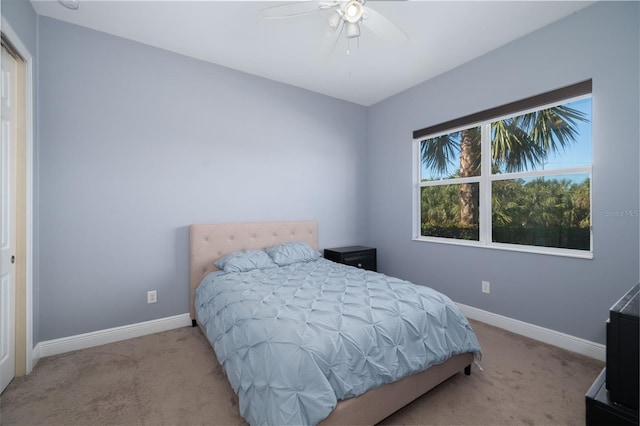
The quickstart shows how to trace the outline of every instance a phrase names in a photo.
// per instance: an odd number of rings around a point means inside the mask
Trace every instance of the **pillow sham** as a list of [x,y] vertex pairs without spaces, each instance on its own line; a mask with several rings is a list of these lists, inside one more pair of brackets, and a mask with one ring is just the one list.
[[293,242],[274,246],[266,248],[266,252],[278,266],[284,266],[299,262],[306,262],[318,259],[320,257],[320,253],[312,248],[307,244],[303,242]]
[[278,266],[264,250],[247,250],[239,252],[235,252],[225,255],[214,262],[214,265],[226,272],[244,272],[256,269],[261,269],[277,267]]

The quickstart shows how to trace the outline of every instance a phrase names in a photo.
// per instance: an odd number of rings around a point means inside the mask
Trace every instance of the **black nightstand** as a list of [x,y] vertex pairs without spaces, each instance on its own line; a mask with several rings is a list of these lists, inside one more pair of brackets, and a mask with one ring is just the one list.
[[377,264],[376,249],[362,246],[350,246],[346,247],[334,248],[324,250],[324,257],[329,260],[373,271],[377,271]]

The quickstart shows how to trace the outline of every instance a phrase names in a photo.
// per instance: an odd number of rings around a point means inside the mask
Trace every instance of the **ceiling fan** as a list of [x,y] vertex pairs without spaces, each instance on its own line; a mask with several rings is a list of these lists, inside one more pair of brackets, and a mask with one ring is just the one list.
[[350,0],[344,1],[332,0],[330,1],[303,1],[270,7],[261,10],[261,16],[266,19],[289,18],[327,10],[333,10],[329,16],[327,30],[323,43],[325,52],[329,53],[333,50],[341,34],[345,33],[347,40],[360,37],[361,31],[361,26],[365,27],[380,38],[393,43],[402,43],[408,40],[407,34],[395,24],[378,12],[365,5],[366,0]]

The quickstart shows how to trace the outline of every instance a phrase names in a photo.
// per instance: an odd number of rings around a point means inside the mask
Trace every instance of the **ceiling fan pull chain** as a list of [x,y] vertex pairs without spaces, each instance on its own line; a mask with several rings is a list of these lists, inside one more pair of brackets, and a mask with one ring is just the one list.
[[[351,38],[347,38],[347,52],[346,50],[347,55],[350,55],[350,42]],[[356,43],[356,49],[359,49],[359,37],[355,37]]]

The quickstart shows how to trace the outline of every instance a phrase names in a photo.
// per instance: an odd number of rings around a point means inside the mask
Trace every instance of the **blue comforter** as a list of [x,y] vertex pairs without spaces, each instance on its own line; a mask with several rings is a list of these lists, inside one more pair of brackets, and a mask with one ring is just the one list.
[[397,380],[443,362],[453,355],[469,352],[481,354],[478,341],[467,320],[448,297],[432,289],[373,272],[339,264],[321,258],[315,261],[298,263],[286,266],[235,273],[214,272],[206,276],[196,291],[197,314],[239,400],[240,414],[252,425],[316,424],[328,416],[340,400],[360,395],[368,390]]

